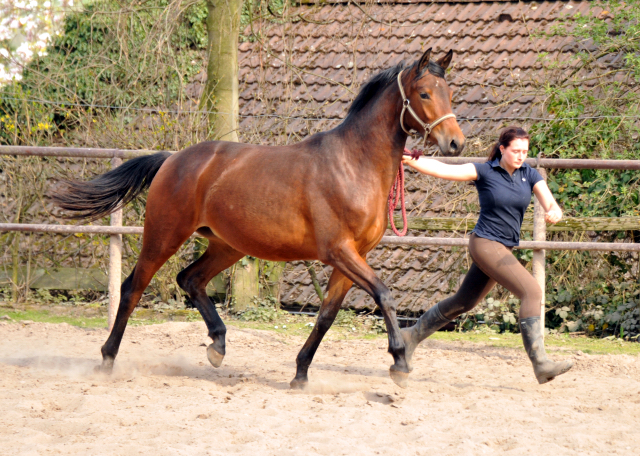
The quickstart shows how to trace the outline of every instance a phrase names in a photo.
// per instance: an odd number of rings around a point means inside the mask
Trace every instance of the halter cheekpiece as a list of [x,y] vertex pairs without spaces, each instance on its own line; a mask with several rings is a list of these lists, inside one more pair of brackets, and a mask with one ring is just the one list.
[[412,108],[410,105],[410,101],[406,96],[402,85],[401,78],[403,71],[400,71],[397,77],[398,86],[402,99],[403,105],[400,117],[400,123],[402,130],[410,136],[414,136],[414,131],[416,135],[420,133],[414,130],[407,130],[404,125],[404,117],[405,111],[409,112],[417,122],[424,130],[424,142],[423,147],[426,147],[427,138],[429,137],[433,128],[445,120],[451,118],[456,118],[456,116],[452,113],[447,114],[439,118],[430,124],[422,121]]

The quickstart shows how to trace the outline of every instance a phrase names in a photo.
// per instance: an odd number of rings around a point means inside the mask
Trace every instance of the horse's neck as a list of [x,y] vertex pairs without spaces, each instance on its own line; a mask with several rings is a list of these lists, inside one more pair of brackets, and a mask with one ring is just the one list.
[[391,186],[390,176],[395,176],[401,161],[403,152],[407,137],[400,127],[399,114],[399,92],[390,88],[373,102],[370,108],[365,107],[359,114],[343,126],[343,133],[350,145],[349,156],[349,161],[361,169],[368,169],[380,176],[385,185]]

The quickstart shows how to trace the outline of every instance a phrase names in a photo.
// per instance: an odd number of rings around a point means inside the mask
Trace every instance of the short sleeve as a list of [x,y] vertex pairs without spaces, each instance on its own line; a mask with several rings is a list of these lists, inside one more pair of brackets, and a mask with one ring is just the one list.
[[474,167],[475,166],[478,178],[475,180],[478,182],[483,180],[486,176],[487,171],[489,166],[488,163],[484,162],[486,163],[473,163]]
[[537,183],[543,180],[544,180],[540,173],[534,168],[530,167],[528,169],[528,178],[532,190]]

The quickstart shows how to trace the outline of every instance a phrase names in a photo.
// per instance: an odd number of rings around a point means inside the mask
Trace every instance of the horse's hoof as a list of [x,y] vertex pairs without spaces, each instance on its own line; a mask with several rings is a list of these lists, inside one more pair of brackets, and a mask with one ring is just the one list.
[[305,379],[301,379],[295,378],[290,382],[290,388],[294,390],[304,390],[307,386],[309,381]]
[[214,345],[215,344],[210,344],[207,349],[207,357],[213,367],[217,368],[220,367],[224,358],[224,354],[220,354],[219,352],[215,350]]
[[394,366],[391,366],[389,372],[390,377],[396,385],[402,388],[407,388],[408,384],[409,373],[402,372],[395,369],[394,370]]

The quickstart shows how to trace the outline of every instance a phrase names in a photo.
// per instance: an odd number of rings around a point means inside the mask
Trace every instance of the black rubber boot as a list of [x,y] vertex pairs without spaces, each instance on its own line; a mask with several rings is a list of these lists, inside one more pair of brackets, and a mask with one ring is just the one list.
[[572,360],[567,360],[559,362],[553,362],[547,357],[544,346],[540,317],[529,317],[520,320],[520,328],[525,349],[532,364],[537,380],[541,384],[551,381],[557,376],[567,372],[574,364]]
[[443,316],[439,308],[439,303],[432,307],[420,317],[416,324],[410,327],[401,329],[401,333],[403,337],[405,345],[405,356],[409,369],[413,371],[412,358],[415,349],[420,342],[428,337],[451,321]]

